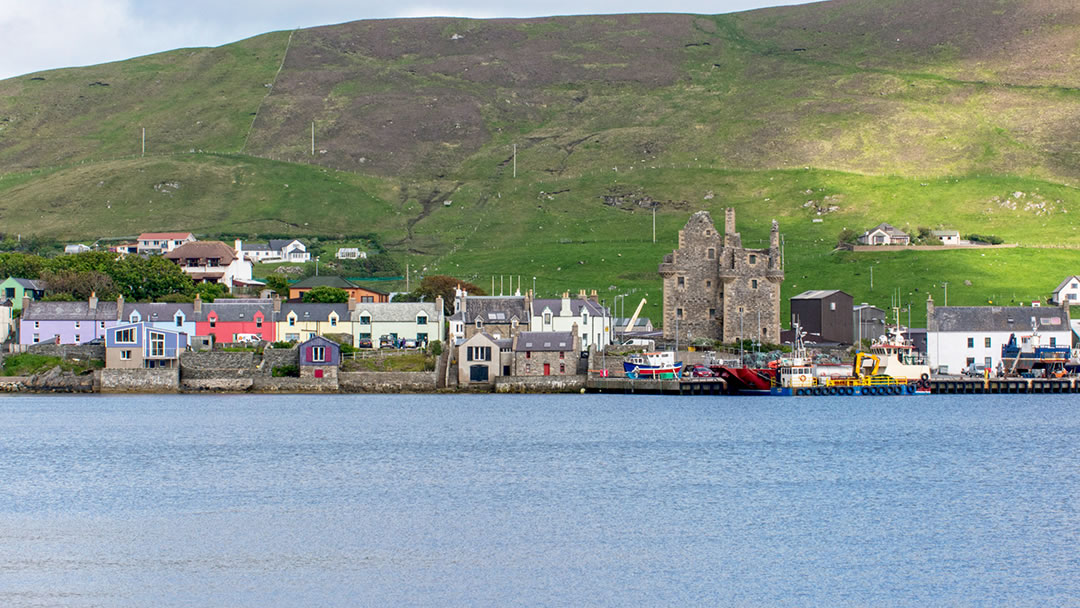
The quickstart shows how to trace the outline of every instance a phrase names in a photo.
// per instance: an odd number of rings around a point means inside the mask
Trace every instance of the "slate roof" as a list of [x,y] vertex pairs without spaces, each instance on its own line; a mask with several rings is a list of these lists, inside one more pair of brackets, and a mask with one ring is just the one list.
[[817,300],[826,298],[839,293],[848,294],[840,290],[808,290],[790,298],[792,300]]
[[223,298],[212,303],[201,303],[201,313],[191,313],[194,320],[203,322],[208,320],[208,316],[211,311],[216,312],[218,322],[248,322],[252,321],[256,312],[262,312],[265,322],[273,322],[273,304],[271,300],[255,301],[231,301]]
[[133,312],[138,311],[142,322],[156,322],[173,321],[177,311],[181,311],[186,320],[194,320],[194,309],[192,303],[132,303],[124,305],[123,320],[128,320]]
[[275,251],[280,251],[290,244],[294,242],[300,242],[296,239],[270,239],[268,243],[269,249]]
[[195,238],[191,232],[163,232],[157,233],[149,232],[147,233],[143,233],[138,236],[138,240],[177,240],[189,237]]
[[370,314],[373,322],[415,322],[417,315],[422,312],[427,313],[428,323],[438,323],[438,316],[439,312],[437,304],[433,302],[402,302],[372,303],[356,303],[355,314],[358,316],[365,313]]
[[307,289],[319,286],[324,286],[335,287],[345,289],[353,289],[359,286],[339,276],[333,275],[319,275],[317,276],[312,276],[290,285],[290,288]]
[[529,319],[526,309],[524,296],[465,296],[465,314],[463,318],[460,311],[450,318],[456,320],[462,320],[468,323],[473,323],[479,318],[483,323],[510,324],[512,319],[516,317],[519,323],[526,323]]
[[[583,308],[587,309],[590,315],[601,316],[605,315],[605,309],[600,304],[596,303],[589,299],[583,299],[579,297],[575,297],[570,299],[571,316],[580,316]],[[562,306],[562,299],[558,298],[544,298],[532,300],[532,315],[541,315],[545,307],[549,309],[553,314],[557,316],[561,314]]]
[[30,301],[22,313],[22,319],[26,320],[43,321],[68,320],[75,321],[117,321],[117,301],[99,301],[95,309],[91,312],[88,301],[64,302],[54,302]]
[[47,288],[43,281],[20,278],[13,278],[13,280],[25,289],[28,289],[36,291],[43,291]]
[[868,235],[879,230],[879,229],[885,232],[891,236],[907,236],[907,233],[887,223],[884,222],[865,232],[865,235]]
[[1036,319],[1040,331],[1068,331],[1068,319],[1062,309],[1055,307],[1018,307],[974,306],[972,307],[936,307],[928,321],[929,331],[954,332],[996,331],[1003,332],[1030,332],[1032,328],[1032,317]]
[[265,243],[242,243],[242,251],[270,251],[271,249],[269,245]]
[[574,350],[574,336],[572,332],[521,332],[517,336],[516,352],[533,351],[542,352],[565,351]]
[[328,321],[332,312],[336,312],[340,322],[349,321],[350,315],[347,303],[283,303],[277,320],[282,321],[287,320],[290,313],[295,313],[298,321]]

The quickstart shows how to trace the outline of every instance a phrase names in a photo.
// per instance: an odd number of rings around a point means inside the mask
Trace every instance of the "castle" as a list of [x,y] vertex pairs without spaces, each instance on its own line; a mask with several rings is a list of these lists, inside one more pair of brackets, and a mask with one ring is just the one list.
[[768,249],[747,249],[742,246],[740,234],[735,230],[735,209],[727,208],[723,235],[718,233],[708,212],[700,211],[694,214],[679,233],[678,249],[665,256],[658,270],[663,279],[663,334],[665,339],[689,342],[697,338],[709,338],[731,343],[742,338],[776,344],[780,342],[780,287],[784,277],[779,240],[779,224],[773,220]]

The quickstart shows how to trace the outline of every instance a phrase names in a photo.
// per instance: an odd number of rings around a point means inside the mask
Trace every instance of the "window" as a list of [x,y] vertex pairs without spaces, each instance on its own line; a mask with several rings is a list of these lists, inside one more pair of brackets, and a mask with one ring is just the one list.
[[716,310],[715,308],[711,308],[710,310],[709,308],[709,317],[712,318],[716,318]]
[[681,308],[677,308],[676,311],[676,318],[678,319],[682,319],[683,317],[683,309]]
[[836,303],[834,302],[830,302],[829,308],[831,311],[835,311],[836,309]]
[[531,351],[526,351],[526,359],[531,359]]
[[126,329],[117,330],[115,339],[117,343],[135,344],[135,328],[128,328]]
[[258,328],[262,328],[263,321],[263,317],[257,317],[256,320],[256,327]]
[[371,322],[371,317],[366,315],[363,315],[359,317],[359,323],[363,325],[369,325]]
[[968,337],[967,340],[967,348],[974,348],[974,338],[972,337]]
[[428,333],[419,333],[419,331],[416,335],[416,339],[418,344],[426,344],[428,340]]
[[1068,300],[1073,301],[1075,301],[1077,298],[1077,294],[1075,293],[1069,293],[1068,296]]
[[325,362],[325,347],[321,346],[313,346],[311,350],[312,358],[312,362]]
[[974,365],[974,361],[975,361],[974,357],[967,357],[966,360],[966,366],[970,367],[970,366]]
[[40,322],[36,321],[34,323],[34,328],[37,329],[40,327]]
[[758,280],[756,279],[751,279],[751,288],[753,289],[757,289],[758,287]]
[[289,315],[288,320],[288,326],[293,327],[295,326],[296,318],[297,317]]
[[338,318],[336,317],[330,317],[330,323],[331,327],[336,327],[337,325]]
[[374,302],[374,300],[373,296],[361,296],[360,301],[364,303],[370,303]]
[[175,323],[176,327],[181,327],[183,326],[183,322],[184,320],[182,316],[178,315],[175,318]]
[[475,323],[475,327],[479,330],[483,328],[483,321],[479,319],[477,319]]
[[685,287],[685,279],[683,276],[679,276],[678,278],[677,276],[677,286],[680,287]]
[[150,332],[149,336],[150,348],[150,357],[165,357],[165,334],[158,332]]
[[559,370],[560,374],[565,374],[565,364],[561,363],[560,364]]
[[34,335],[33,333],[33,343],[39,343],[40,341],[40,339],[39,334],[35,333]]
[[120,356],[121,360],[130,360],[131,358],[131,350],[121,350],[120,352]]
[[102,321],[100,323],[100,328],[103,329],[105,328],[105,323],[106,322]]
[[76,334],[74,338],[75,339],[75,343],[81,343],[81,336],[82,335]]
[[552,321],[552,313],[548,312],[545,312],[543,316],[543,323],[546,325],[551,325]]
[[750,254],[749,257],[749,264],[754,265],[752,264],[756,264],[757,258],[755,254]]
[[565,353],[564,351],[560,351],[559,356],[560,359],[564,359],[565,357]]
[[417,318],[416,323],[419,325],[426,325],[427,323],[427,317],[424,315],[419,315]]
[[492,356],[491,347],[467,347],[467,361],[490,361]]
[[709,248],[707,253],[707,257],[710,261],[711,260],[715,259],[715,249],[713,248]]
[[81,322],[80,321],[76,321],[74,322],[74,326],[76,329],[80,328],[81,324]]
[[1055,347],[1056,345],[1056,337],[1050,337],[1049,342],[1050,347]]
[[984,347],[989,348],[992,346],[992,341],[991,337],[985,337],[984,340]]
[[588,313],[584,311],[583,310],[582,317],[583,325],[588,323],[589,317]]
[[992,362],[992,357],[988,356],[984,358],[984,366],[988,368],[992,367],[993,363]]
[[712,281],[710,280],[706,280],[705,283],[706,288],[711,288],[712,286]]
[[209,324],[210,328],[215,328],[216,326],[216,317],[211,317],[209,320]]

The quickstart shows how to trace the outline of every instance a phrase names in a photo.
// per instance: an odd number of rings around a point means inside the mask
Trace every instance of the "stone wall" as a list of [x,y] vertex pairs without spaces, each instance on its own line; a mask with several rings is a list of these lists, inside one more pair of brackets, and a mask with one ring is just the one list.
[[105,360],[105,346],[102,344],[88,345],[90,344],[66,344],[40,343],[27,346],[27,352],[42,355],[59,357],[65,359],[77,359],[86,360],[90,359]]
[[205,351],[207,352],[183,352],[180,358],[182,371],[201,369],[212,369],[216,370],[227,369],[253,369],[255,352]]
[[285,366],[299,366],[299,349],[294,347],[290,349],[276,349],[268,348],[263,351],[262,364],[258,371],[265,375],[271,375],[273,368]]
[[158,368],[154,369],[133,368],[129,369],[107,369],[101,370],[101,392],[139,392],[143,393],[156,392],[175,392],[180,388],[179,375],[179,369]]
[[262,392],[288,392],[295,393],[326,392],[338,392],[340,386],[336,378],[326,379],[279,377],[255,376],[251,387],[251,391]]
[[586,375],[574,375],[572,376],[537,376],[523,377],[519,376],[507,377],[499,377],[495,379],[495,391],[499,393],[550,393],[579,392],[585,388]]
[[254,381],[250,375],[241,377],[231,378],[216,377],[196,378],[181,377],[180,386],[181,391],[190,392],[210,391],[217,392],[242,392],[250,390]]
[[343,392],[382,393],[403,392],[432,392],[436,390],[436,372],[342,372],[338,375],[340,387]]

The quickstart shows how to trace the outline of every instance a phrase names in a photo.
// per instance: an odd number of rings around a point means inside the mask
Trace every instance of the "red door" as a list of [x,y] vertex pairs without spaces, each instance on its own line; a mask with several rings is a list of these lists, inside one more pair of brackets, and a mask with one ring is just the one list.
[[549,376],[550,374],[550,364],[548,363],[544,363],[544,376]]

